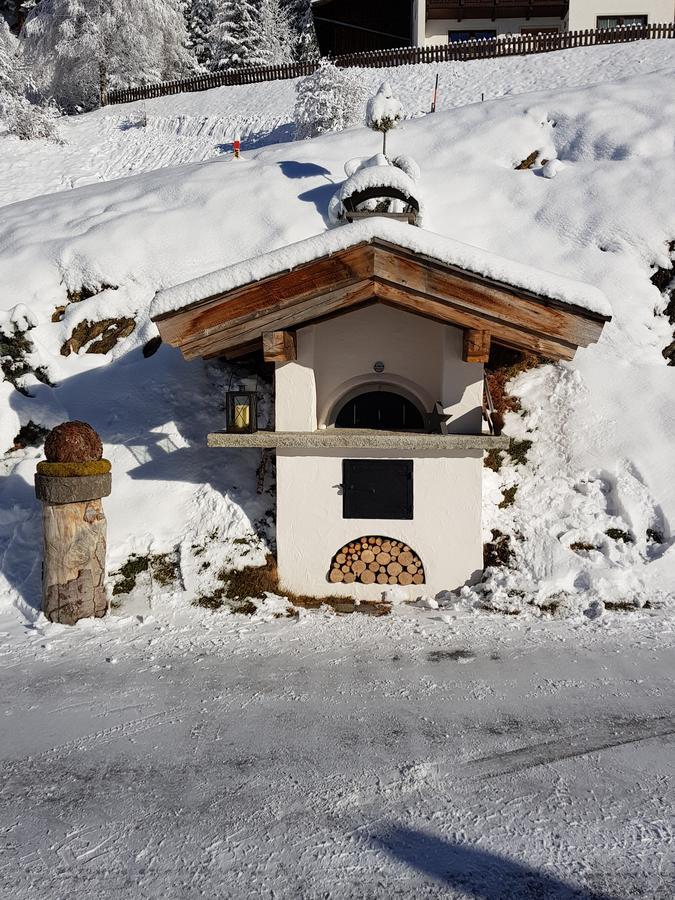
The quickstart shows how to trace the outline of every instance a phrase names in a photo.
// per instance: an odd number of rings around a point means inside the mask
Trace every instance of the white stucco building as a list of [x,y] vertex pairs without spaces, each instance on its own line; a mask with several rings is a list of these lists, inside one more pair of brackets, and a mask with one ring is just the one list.
[[596,341],[609,314],[605,298],[592,288],[516,264],[401,221],[393,221],[377,213],[361,213],[367,217],[157,294],[152,314],[164,341],[180,348],[187,359],[261,352],[260,361],[274,364],[275,428],[259,432],[252,395],[240,388],[228,392],[228,427],[208,435],[215,453],[243,447],[276,451],[277,477],[276,511],[277,563],[280,589],[300,595],[378,600],[393,584],[413,597],[455,589],[479,577],[483,569],[482,486],[484,451],[508,447],[507,438],[490,433],[483,419],[484,371],[492,342],[561,359],[571,359],[577,347]]
[[[326,591],[326,576],[331,560],[341,549],[366,534],[392,538],[410,547],[426,566],[426,590],[434,593],[463,584],[482,572],[481,509],[482,448],[491,438],[471,448],[383,448],[286,448],[277,450],[277,560],[284,587],[296,593],[320,594]],[[400,410],[399,422],[390,419],[392,428],[402,429],[406,404],[391,411],[392,397],[409,401],[423,418],[440,401],[449,434],[482,435],[483,364],[462,362],[462,330],[378,303],[297,330],[297,359],[275,365],[276,431],[285,432],[333,431],[347,407],[353,412],[362,397],[369,408],[359,424],[376,428],[379,409],[377,394],[394,416]],[[346,507],[349,475],[343,466],[346,460],[380,460],[388,500],[397,487],[391,480],[406,476],[405,467],[388,468],[387,461],[409,461],[412,480],[412,509],[401,509],[399,519],[355,516]],[[372,595],[374,589],[364,584],[330,584],[332,593]]]
[[413,38],[416,46],[435,45],[449,42],[514,34],[612,28],[622,25],[639,25],[671,23],[675,20],[675,3],[671,0],[532,0],[510,1],[495,3],[489,0],[413,0]]

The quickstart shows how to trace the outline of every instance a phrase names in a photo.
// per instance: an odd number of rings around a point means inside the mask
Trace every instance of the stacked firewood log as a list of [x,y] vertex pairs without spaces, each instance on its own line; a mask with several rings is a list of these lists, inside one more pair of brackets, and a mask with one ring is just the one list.
[[425,580],[423,565],[420,559],[409,546],[400,541],[385,537],[362,537],[346,545],[333,557],[328,578],[333,583],[351,583],[399,585],[423,584]]

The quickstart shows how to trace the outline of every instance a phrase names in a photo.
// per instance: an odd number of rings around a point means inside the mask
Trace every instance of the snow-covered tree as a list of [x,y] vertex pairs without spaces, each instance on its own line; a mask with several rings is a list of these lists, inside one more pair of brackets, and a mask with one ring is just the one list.
[[49,111],[31,102],[26,95],[31,87],[22,59],[20,43],[11,32],[7,22],[0,18],[0,132],[12,134],[24,139],[39,138],[56,138],[54,118]]
[[394,128],[403,117],[403,107],[399,99],[393,96],[390,84],[385,81],[374,96],[369,99],[366,112],[366,123],[370,128],[383,134],[383,153],[386,157],[387,145],[387,132]]
[[301,139],[312,137],[329,132],[341,131],[362,121],[362,112],[366,97],[364,89],[358,76],[349,69],[340,69],[328,60],[322,59],[315,73],[300,80],[296,86],[296,101],[294,113],[296,128],[296,138]]
[[311,0],[288,0],[287,6],[290,16],[294,42],[294,55],[296,60],[302,62],[312,62],[318,60],[319,52],[312,10]]
[[213,26],[215,17],[218,7],[222,5],[222,0],[186,0],[185,15],[193,53],[200,66],[210,68],[212,59],[211,48],[209,35]]
[[150,83],[186,74],[195,67],[187,46],[189,41],[181,0],[41,0],[26,22],[24,29],[26,48],[33,65],[37,82],[41,90],[69,111],[97,106],[101,89]]
[[215,11],[208,37],[209,47],[213,67],[217,69],[231,69],[249,65],[253,36],[256,26],[256,12],[252,0],[221,0]]
[[256,28],[253,38],[250,60],[250,65],[258,66],[281,65],[293,62],[294,54],[294,36],[291,18],[288,8],[279,0],[257,0],[256,17]]
[[22,26],[29,12],[35,7],[37,0],[0,0],[0,13],[6,20],[14,32],[18,33]]
[[288,64],[293,61],[294,47],[294,34],[289,9],[279,0],[225,0],[216,12],[210,39],[214,67],[224,69]]

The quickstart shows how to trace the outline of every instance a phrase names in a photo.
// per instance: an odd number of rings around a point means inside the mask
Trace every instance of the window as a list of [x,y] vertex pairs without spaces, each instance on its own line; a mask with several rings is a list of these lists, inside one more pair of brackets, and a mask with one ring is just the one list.
[[449,43],[454,43],[472,40],[496,38],[496,30],[452,30],[448,32],[448,39]]
[[371,391],[359,395],[346,402],[338,414],[334,424],[338,428],[370,429],[392,431],[421,431],[425,428],[423,415],[411,401],[396,393],[389,391]]
[[648,23],[648,15],[631,15],[623,16],[616,15],[612,16],[597,16],[597,29],[602,30],[613,29],[618,27],[631,26],[646,26]]
[[367,459],[344,459],[343,464],[343,519],[386,519],[409,520],[413,518],[413,460]]

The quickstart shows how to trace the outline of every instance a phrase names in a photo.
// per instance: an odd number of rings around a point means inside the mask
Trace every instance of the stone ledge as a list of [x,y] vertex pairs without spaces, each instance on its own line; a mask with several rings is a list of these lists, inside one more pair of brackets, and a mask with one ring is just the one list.
[[60,504],[83,502],[109,496],[111,492],[112,481],[111,474],[104,474],[75,477],[71,476],[51,476],[39,474],[35,474],[35,488],[37,498],[45,503]]
[[252,434],[233,434],[218,432],[209,434],[207,440],[208,447],[233,448],[253,448],[364,449],[385,449],[411,451],[425,450],[454,452],[464,450],[479,450],[508,449],[510,442],[509,437],[488,435],[434,434],[410,433],[349,429],[326,429],[313,432],[287,432],[259,431]]

